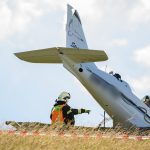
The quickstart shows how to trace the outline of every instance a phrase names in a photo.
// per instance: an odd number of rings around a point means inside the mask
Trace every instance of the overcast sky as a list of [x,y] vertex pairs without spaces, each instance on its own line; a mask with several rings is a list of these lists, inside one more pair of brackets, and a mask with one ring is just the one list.
[[0,98],[0,120],[31,121],[50,122],[49,117],[50,112],[55,100],[62,91],[67,91],[71,93],[72,98],[69,103],[73,108],[84,108],[92,110],[90,115],[84,114],[76,117],[76,125],[81,125],[96,126],[102,119],[103,110],[102,109],[78,81],[74,76],[64,69],[62,65],[46,64],[33,64],[22,61],[16,58],[13,53],[29,50],[52,47],[55,46],[65,46],[65,32],[66,8],[67,2],[77,9],[80,15],[88,45],[92,49],[105,50],[108,55],[109,61],[96,63],[98,67],[103,69],[107,67],[107,72],[113,70],[121,74],[123,79],[129,83],[132,88],[134,93],[140,98],[144,97],[146,94],[150,94],[150,21],[150,0],[94,0],[56,0],[58,1],[50,0],[0,0],[0,74],[0,87],[1,91]]

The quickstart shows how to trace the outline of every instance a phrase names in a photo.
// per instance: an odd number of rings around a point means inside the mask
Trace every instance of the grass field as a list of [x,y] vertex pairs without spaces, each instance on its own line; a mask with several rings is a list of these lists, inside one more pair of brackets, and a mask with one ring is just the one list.
[[149,150],[150,148],[150,140],[141,141],[129,140],[107,139],[81,138],[67,138],[61,137],[41,136],[28,136],[22,137],[18,135],[10,135],[6,134],[4,135],[0,135],[0,150]]
[[[122,139],[117,139],[113,138],[117,135],[121,135],[125,134],[130,135],[150,135],[150,130],[142,132],[138,130],[123,130],[118,128],[116,129],[109,128],[107,129],[99,128],[101,129],[92,128],[80,127],[58,128],[53,127],[48,124],[36,123],[22,123],[10,122],[12,125],[16,127],[17,131],[21,132],[24,131],[31,132],[35,132],[46,133],[46,135],[42,136],[32,135],[24,136],[5,133],[6,134],[0,134],[0,150],[149,150],[150,148],[150,139],[148,140],[139,140],[141,141],[136,140]],[[96,134],[105,135],[111,135],[112,138],[107,138],[95,137],[97,138],[91,137],[78,137],[74,136],[70,137],[56,136],[55,137],[51,136],[52,132],[58,134],[62,132],[68,134],[74,133],[79,134],[83,134],[87,133],[90,135]]]

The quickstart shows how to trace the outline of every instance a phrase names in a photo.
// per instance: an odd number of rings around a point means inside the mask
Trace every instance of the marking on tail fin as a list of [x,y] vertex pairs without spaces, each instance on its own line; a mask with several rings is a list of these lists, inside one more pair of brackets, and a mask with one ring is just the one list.
[[75,10],[74,14],[80,23],[81,25],[81,20],[77,11]]
[[75,43],[76,42],[72,42],[72,44],[70,46],[74,48],[78,48]]
[[[81,35],[73,28],[73,23],[72,25],[73,21],[72,18],[69,22],[69,25],[68,36],[74,36],[81,41],[84,42],[84,41]],[[70,30],[74,29],[73,30],[73,31]],[[72,27],[71,28],[71,26],[72,26]]]

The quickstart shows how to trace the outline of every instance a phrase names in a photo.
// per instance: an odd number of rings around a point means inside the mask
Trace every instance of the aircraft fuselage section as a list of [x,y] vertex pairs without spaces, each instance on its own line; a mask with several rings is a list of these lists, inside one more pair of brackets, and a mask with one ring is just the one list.
[[109,115],[112,119],[116,121],[121,125],[125,127],[135,126],[138,127],[149,127],[150,125],[149,123],[145,121],[144,116],[141,112],[126,102],[125,98],[121,92],[116,88],[105,80],[104,80],[103,76],[110,76],[111,79],[111,75],[108,74],[100,70],[98,71],[99,73],[99,75],[97,75],[92,71],[88,65],[84,64],[77,64],[73,63],[70,59],[64,57],[62,58],[64,61],[64,67],[74,75],[90,93],[94,98],[103,108]]

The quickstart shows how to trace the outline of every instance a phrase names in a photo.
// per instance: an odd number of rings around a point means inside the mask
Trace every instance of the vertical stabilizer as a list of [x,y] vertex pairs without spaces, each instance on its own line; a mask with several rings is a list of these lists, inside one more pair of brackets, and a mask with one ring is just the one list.
[[75,11],[72,6],[68,5],[67,4],[68,9],[67,7],[67,18],[66,33],[66,47],[71,48],[75,48],[88,49],[87,43],[85,38],[83,30],[81,21],[78,13],[76,9]]

